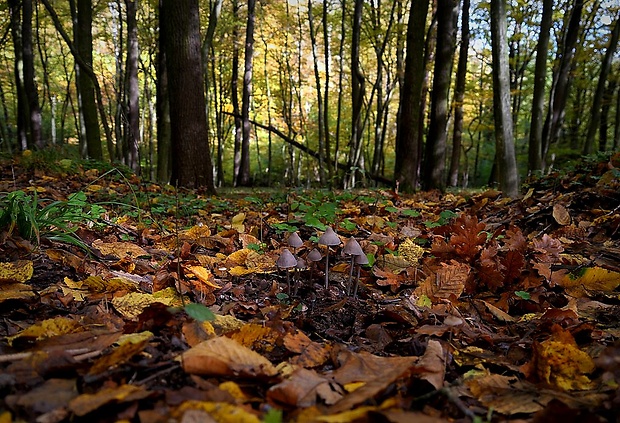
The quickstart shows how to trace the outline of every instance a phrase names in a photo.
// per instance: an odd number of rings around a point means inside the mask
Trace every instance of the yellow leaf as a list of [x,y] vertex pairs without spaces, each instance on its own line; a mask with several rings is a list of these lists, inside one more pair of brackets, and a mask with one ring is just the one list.
[[210,280],[213,279],[213,274],[209,270],[204,267],[200,266],[187,266],[187,269],[202,282],[207,285],[218,290],[221,287]]
[[207,421],[211,420],[220,423],[260,423],[260,419],[255,415],[241,406],[220,402],[206,402],[191,400],[183,403],[178,407],[174,414],[177,421]]
[[411,265],[416,265],[425,252],[424,248],[423,248],[414,242],[413,238],[408,238],[399,245],[398,249],[399,255],[407,261]]
[[12,345],[15,340],[21,338],[33,338],[38,341],[56,336],[73,333],[80,332],[84,330],[82,326],[77,321],[64,317],[58,317],[53,319],[48,319],[33,325],[25,329],[13,336],[7,338],[9,345]]
[[231,227],[236,230],[237,230],[237,232],[241,233],[245,232],[245,227],[243,223],[246,217],[245,213],[241,212],[234,216],[231,221]]
[[231,394],[235,399],[240,400],[244,402],[248,400],[247,395],[243,392],[238,384],[232,381],[228,381],[220,384],[219,389],[227,392]]
[[588,292],[596,291],[606,293],[613,292],[620,284],[620,273],[598,267],[592,268],[583,268],[578,278],[571,274],[566,274],[559,284],[566,289],[570,295],[580,297],[586,297]]
[[0,283],[22,283],[27,281],[33,276],[33,262],[28,260],[17,260],[19,261],[12,262],[0,263]]

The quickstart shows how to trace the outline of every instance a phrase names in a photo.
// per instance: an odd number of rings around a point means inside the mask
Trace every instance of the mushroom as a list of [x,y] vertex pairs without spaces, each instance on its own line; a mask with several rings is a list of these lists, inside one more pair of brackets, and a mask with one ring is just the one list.
[[355,266],[355,261],[356,257],[360,255],[364,255],[364,251],[362,249],[360,245],[352,235],[344,246],[342,252],[343,255],[349,255],[351,259],[350,271],[348,283],[347,288],[347,295],[350,295],[353,275],[353,271]]
[[297,253],[297,249],[303,245],[303,241],[297,233],[298,232],[294,232],[289,235],[289,236],[287,240],[287,244],[294,249],[294,253]]
[[297,294],[299,283],[299,276],[300,272],[306,269],[306,263],[304,259],[300,257],[296,258],[297,263],[295,269],[295,277],[294,290],[293,295],[296,296]]
[[310,280],[311,282],[313,278],[314,262],[318,262],[322,259],[322,255],[318,249],[315,248],[309,252],[306,257],[307,258],[305,259],[311,263],[310,268]]
[[340,239],[333,229],[329,226],[327,226],[325,231],[320,237],[318,241],[319,244],[327,246],[326,263],[325,272],[325,288],[327,289],[329,286],[329,252],[330,246],[340,245]]
[[353,298],[357,298],[358,282],[359,284],[360,269],[362,265],[367,265],[369,262],[367,256],[364,254],[355,257],[355,264],[357,264],[358,265],[356,277],[354,285]]
[[290,294],[291,289],[290,280],[289,269],[297,266],[297,260],[294,256],[289,250],[285,248],[280,255],[276,262],[277,268],[285,269],[287,278],[288,293]]

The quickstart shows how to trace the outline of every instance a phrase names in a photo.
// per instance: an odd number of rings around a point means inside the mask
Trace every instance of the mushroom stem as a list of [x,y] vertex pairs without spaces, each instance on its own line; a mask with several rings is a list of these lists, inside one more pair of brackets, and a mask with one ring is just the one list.
[[353,294],[353,298],[356,299],[357,297],[358,286],[360,273],[360,265],[358,265],[357,270],[356,278],[355,280]]
[[329,244],[327,247],[326,261],[325,276],[325,289],[328,289],[329,285]]
[[291,294],[291,290],[290,275],[289,269],[285,269],[287,278],[287,292],[289,296]]
[[351,289],[353,277],[353,273],[355,265],[355,256],[351,256],[351,262],[350,269],[349,278],[347,286],[347,296],[351,294]]

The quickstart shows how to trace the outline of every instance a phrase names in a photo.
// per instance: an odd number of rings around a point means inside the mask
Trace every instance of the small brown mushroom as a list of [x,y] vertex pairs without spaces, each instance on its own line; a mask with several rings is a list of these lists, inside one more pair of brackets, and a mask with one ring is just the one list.
[[290,280],[289,269],[293,268],[297,266],[297,260],[294,256],[289,250],[285,248],[280,255],[276,262],[277,268],[285,269],[286,273],[287,279],[288,294],[290,294],[291,288]]
[[361,266],[366,265],[369,263],[367,256],[364,254],[356,256],[355,260],[355,264],[358,264],[356,278],[355,280],[353,294],[353,298],[357,298],[357,293],[359,281],[360,271]]
[[330,246],[340,245],[340,239],[333,229],[329,226],[327,226],[325,231],[320,237],[318,241],[320,245],[326,245],[327,247],[326,259],[325,276],[325,288],[327,289],[329,286],[329,254]]

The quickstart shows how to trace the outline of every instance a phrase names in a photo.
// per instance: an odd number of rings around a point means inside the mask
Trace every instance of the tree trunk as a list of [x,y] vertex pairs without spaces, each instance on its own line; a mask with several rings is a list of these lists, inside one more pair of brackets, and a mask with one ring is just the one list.
[[508,47],[506,31],[507,24],[506,5],[506,0],[491,0],[491,28],[492,50],[493,100],[496,146],[496,163],[500,184],[500,188],[505,196],[515,198],[519,193],[519,182],[513,135],[513,125],[510,107],[510,82],[508,56]]
[[41,149],[44,145],[42,137],[42,120],[37,88],[35,84],[34,61],[34,57],[32,39],[32,26],[33,0],[22,0],[22,40],[23,57],[23,79],[25,94],[28,106],[28,113],[27,120],[29,131],[29,147],[34,148]]
[[317,47],[316,33],[312,8],[312,0],[308,0],[308,21],[310,34],[311,46],[313,58],[313,64],[317,96],[318,116],[317,114],[318,137],[318,151],[319,155],[318,159],[319,179],[321,184],[323,185],[325,181],[325,167],[324,165],[326,158],[325,150],[324,133],[325,128],[324,123],[324,105],[322,95],[322,89],[319,72],[318,54]]
[[594,149],[595,136],[600,124],[602,102],[608,75],[610,73],[612,61],[620,36],[620,19],[616,19],[611,35],[609,43],[601,66],[599,78],[593,100],[591,111],[591,116],[589,125],[583,150],[583,154],[591,154]]
[[362,113],[365,85],[365,79],[360,68],[360,48],[361,26],[363,6],[363,0],[355,0],[352,27],[351,56],[351,106],[352,110],[351,133],[348,163],[349,167],[348,174],[345,180],[345,188],[350,188],[355,187],[361,168],[363,164],[361,152],[362,136],[363,127],[362,122]]
[[448,180],[448,186],[458,186],[459,167],[462,145],[463,119],[463,106],[469,49],[469,16],[470,0],[464,0],[463,5],[461,29],[461,44],[459,52],[454,99],[454,126],[452,150]]
[[203,71],[201,60],[200,18],[197,0],[163,0],[160,16],[165,16],[165,47],[168,76],[168,86],[172,137],[172,183],[182,187],[193,188],[204,188],[210,193],[215,193],[206,122]]
[[242,129],[243,125],[241,117],[241,113],[239,103],[238,85],[239,75],[239,33],[237,23],[239,19],[238,15],[239,5],[237,0],[233,0],[233,16],[234,22],[232,34],[233,42],[233,52],[231,78],[231,100],[234,116],[234,124],[235,128],[234,133],[234,147],[233,170],[233,185],[237,186],[241,165],[241,157]]
[[241,114],[242,116],[242,130],[241,159],[239,173],[237,179],[237,186],[251,186],[250,169],[250,150],[251,128],[249,115],[252,91],[253,54],[254,48],[254,38],[255,12],[256,0],[248,0],[248,5],[244,61],[244,70]]
[[425,74],[424,49],[425,44],[424,40],[426,32],[426,22],[429,5],[429,0],[413,0],[408,21],[406,41],[407,49],[402,90],[400,97],[400,117],[398,122],[396,147],[395,166],[394,172],[397,185],[405,192],[412,192],[417,188],[418,178],[418,170],[420,162],[419,147],[422,142],[420,129],[422,95],[422,91]]
[[542,144],[543,128],[543,122],[545,98],[545,89],[547,73],[547,59],[553,12],[553,0],[543,0],[543,7],[536,57],[534,79],[534,87],[529,140],[528,161],[528,167],[529,173],[543,170]]
[[93,39],[92,34],[92,0],[77,0],[77,18],[74,42],[79,56],[84,61],[83,66],[76,62],[76,67],[78,99],[80,118],[82,125],[82,132],[86,145],[87,158],[98,160],[103,160],[103,150],[101,140],[95,95],[94,85],[92,80],[88,75],[88,71],[83,68],[87,65],[92,72],[93,58],[92,43]]
[[554,72],[552,86],[549,98],[549,107],[543,128],[542,147],[543,169],[545,166],[544,162],[550,145],[557,141],[560,135],[564,119],[566,103],[569,95],[571,82],[572,78],[570,74],[573,64],[574,55],[580,28],[580,23],[584,2],[583,0],[572,0],[573,6],[569,16],[568,23],[565,27],[561,44],[558,49],[556,61],[557,63]]
[[25,91],[24,85],[23,62],[22,29],[22,12],[19,0],[9,0],[9,4],[11,16],[11,28],[15,55],[14,62],[14,73],[16,85],[17,105],[17,137],[18,145],[20,150],[27,150],[29,145],[28,134],[29,134],[28,125],[29,120],[28,101]]
[[609,122],[609,113],[611,109],[613,98],[616,92],[617,84],[617,79],[612,77],[609,82],[604,94],[601,108],[601,112],[599,132],[599,151],[604,151],[607,149]]
[[137,10],[137,0],[125,0],[127,16],[127,49],[126,70],[127,110],[127,149],[125,157],[126,164],[136,173],[140,173],[139,145],[140,143],[140,116],[139,95],[138,64],[139,52],[136,16]]
[[[168,26],[165,20],[160,19],[160,26],[158,44],[157,67],[157,99],[156,103],[157,115],[157,181],[161,183],[169,183],[172,169],[171,134],[170,109],[168,86],[168,74],[166,64],[165,40],[167,36]],[[159,13],[163,9],[162,0],[159,0]]]
[[445,178],[444,174],[447,142],[448,102],[456,40],[456,32],[459,4],[459,0],[438,0],[437,7],[437,39],[433,86],[431,97],[431,112],[428,135],[425,152],[425,160],[423,172],[423,188],[427,190],[436,189],[444,190],[445,186]]

